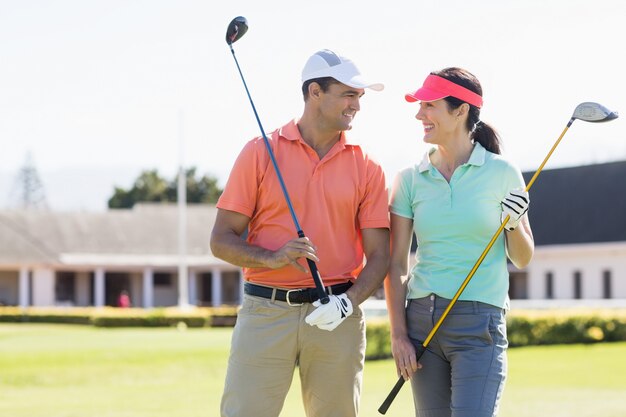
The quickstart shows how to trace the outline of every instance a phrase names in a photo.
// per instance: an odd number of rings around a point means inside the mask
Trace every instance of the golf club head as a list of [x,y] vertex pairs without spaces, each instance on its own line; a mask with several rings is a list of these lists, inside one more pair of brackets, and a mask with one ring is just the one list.
[[246,18],[242,16],[238,16],[232,20],[228,26],[226,34],[226,41],[228,45],[230,45],[238,40],[247,32],[248,28],[248,24]]
[[611,111],[605,107],[597,103],[593,102],[583,102],[577,106],[572,117],[573,119],[577,119],[588,122],[592,122],[596,123],[609,121],[618,118],[618,113]]

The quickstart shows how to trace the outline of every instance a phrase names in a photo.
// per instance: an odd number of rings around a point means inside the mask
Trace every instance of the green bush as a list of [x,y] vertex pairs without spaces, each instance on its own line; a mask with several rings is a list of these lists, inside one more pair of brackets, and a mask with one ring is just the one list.
[[[238,306],[212,308],[205,307],[183,312],[176,308],[165,308],[148,310],[137,308],[124,309],[112,308],[36,308],[0,307],[0,322],[62,323],[69,324],[88,324],[100,327],[166,327],[170,326],[189,327],[209,327],[231,326],[235,324]],[[559,310],[546,312],[528,311],[515,311],[509,314],[507,320],[508,339],[510,347],[537,345],[626,341],[626,310],[597,311],[591,310]],[[367,339],[366,352],[366,360],[391,358],[391,347],[389,324],[385,318],[368,321],[366,335]]]
[[22,322],[39,323],[81,324],[90,324],[90,314],[81,309],[57,309],[36,309],[32,308],[26,309],[22,309],[15,307],[0,307],[0,322],[9,322],[18,323]]
[[92,318],[92,324],[97,327],[161,327],[180,326],[182,322],[185,327],[205,327],[207,323],[207,317],[174,316],[150,315],[145,316],[137,316],[133,317],[127,316],[96,316]]
[[239,306],[225,306],[221,307],[210,308],[210,314],[208,320],[208,325],[211,327],[232,327],[236,324],[237,313],[239,309]]
[[211,310],[204,308],[195,309],[187,311],[182,311],[176,308],[139,309],[141,308],[123,309],[108,308],[106,309],[95,309],[91,318],[92,324],[97,327],[167,327],[174,326],[197,327],[206,327]]
[[236,321],[238,306],[225,306],[216,308],[205,307],[197,308],[187,311],[182,311],[177,308],[164,308],[150,309],[132,308],[122,309],[109,307],[99,308],[43,308],[31,307],[23,309],[18,307],[0,307],[0,322],[15,322],[78,324],[90,324],[99,327],[162,327],[180,325],[191,327],[233,327]]
[[366,338],[367,342],[365,355],[367,360],[382,359],[391,357],[391,343],[389,327],[389,323],[384,320],[378,320],[376,321],[368,321],[366,328]]
[[608,317],[596,315],[585,316],[581,315],[566,317],[562,316],[550,317],[528,317],[517,315],[507,319],[507,327],[509,343],[511,347],[519,346],[578,343],[590,343],[620,341],[626,341],[626,317]]
[[[626,341],[626,311],[621,310],[597,312],[592,310],[578,310],[574,311],[561,310],[554,312],[543,312],[525,311],[511,313],[507,319],[507,327],[509,347],[536,345],[612,342],[619,341]],[[383,320],[367,322],[367,336],[366,359],[382,359],[391,357],[389,326],[388,322]]]

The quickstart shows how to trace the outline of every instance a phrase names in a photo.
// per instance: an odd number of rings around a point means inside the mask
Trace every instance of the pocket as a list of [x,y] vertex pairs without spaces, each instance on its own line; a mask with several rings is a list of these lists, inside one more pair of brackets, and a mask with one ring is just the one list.
[[363,314],[364,315],[362,307],[359,305],[355,306],[353,306],[353,312],[351,316],[349,317],[354,317],[359,319],[363,318]]
[[501,313],[499,314],[494,314],[490,315],[489,331],[492,338],[494,344],[504,349],[508,347],[507,331],[505,313]]
[[260,318],[267,317],[280,316],[281,313],[286,314],[293,308],[287,305],[283,305],[279,303],[273,302],[269,299],[245,294],[240,311],[240,315],[245,316],[252,316]]
[[430,313],[426,314],[423,309],[418,306],[417,303],[413,303],[413,300],[410,300],[406,310],[407,331],[408,337],[416,343],[421,344],[426,338],[432,329],[434,324],[432,315]]
[[491,322],[491,315],[467,314],[460,314],[458,315],[450,314],[443,323],[440,329],[445,334],[446,338],[451,344],[461,346],[484,346],[493,344],[493,338],[490,330]]

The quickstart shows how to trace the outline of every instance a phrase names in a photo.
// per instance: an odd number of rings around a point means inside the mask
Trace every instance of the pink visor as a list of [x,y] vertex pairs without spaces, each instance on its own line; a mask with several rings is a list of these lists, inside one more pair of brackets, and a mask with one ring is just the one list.
[[409,93],[405,95],[405,99],[409,102],[421,101],[428,102],[434,101],[451,96],[473,105],[481,109],[483,102],[482,97],[470,90],[444,78],[431,74],[426,79],[422,87],[413,93]]

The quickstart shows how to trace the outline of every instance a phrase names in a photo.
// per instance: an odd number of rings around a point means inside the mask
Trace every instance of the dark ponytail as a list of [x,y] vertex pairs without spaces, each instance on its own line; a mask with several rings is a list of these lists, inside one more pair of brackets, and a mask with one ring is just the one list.
[[[474,129],[471,134],[471,139],[475,142],[479,143],[487,150],[493,153],[497,154],[501,154],[501,139],[499,135],[495,129],[491,126],[481,121],[479,121],[474,125]],[[468,122],[469,125],[469,119]]]
[[[499,135],[494,128],[480,120],[480,109],[473,105],[467,103],[470,108],[468,115],[466,127],[469,132],[472,140],[481,144],[487,150],[496,154],[501,154],[501,140]],[[472,74],[466,70],[455,67],[451,67],[435,72],[430,73],[444,78],[468,89],[482,96],[482,88],[477,78]],[[443,99],[448,103],[450,110],[456,109],[465,102],[459,99],[450,96]]]

